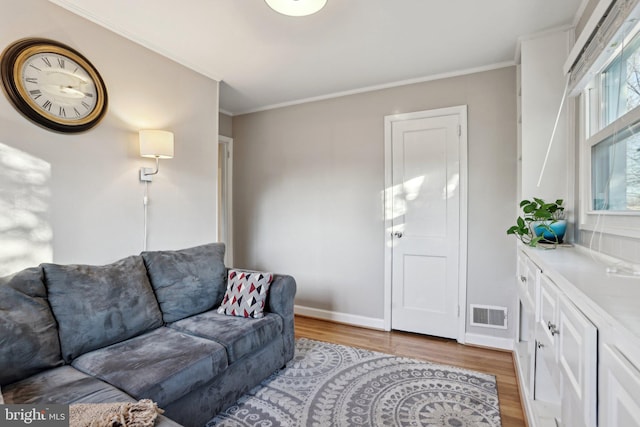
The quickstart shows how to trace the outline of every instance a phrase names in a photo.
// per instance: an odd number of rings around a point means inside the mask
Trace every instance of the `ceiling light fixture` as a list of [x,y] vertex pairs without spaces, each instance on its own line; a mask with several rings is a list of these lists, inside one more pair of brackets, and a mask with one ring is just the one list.
[[322,9],[326,4],[328,0],[265,0],[266,3],[274,10],[279,13],[289,16],[305,16],[313,14]]

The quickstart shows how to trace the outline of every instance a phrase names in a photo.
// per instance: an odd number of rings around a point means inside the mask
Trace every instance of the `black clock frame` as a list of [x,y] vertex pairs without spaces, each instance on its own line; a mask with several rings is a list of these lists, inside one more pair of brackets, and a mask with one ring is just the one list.
[[[4,92],[15,108],[28,119],[47,129],[63,133],[77,133],[87,131],[99,123],[106,113],[108,104],[108,97],[104,81],[94,66],[84,56],[74,49],[62,43],[52,40],[41,38],[26,38],[14,42],[5,49],[0,57],[0,76]],[[21,92],[16,82],[17,77],[16,63],[20,55],[26,50],[34,48],[42,48],[44,52],[49,52],[65,56],[79,64],[87,71],[93,80],[97,90],[96,108],[87,118],[80,119],[75,125],[71,119],[57,121],[42,114],[33,108]]]

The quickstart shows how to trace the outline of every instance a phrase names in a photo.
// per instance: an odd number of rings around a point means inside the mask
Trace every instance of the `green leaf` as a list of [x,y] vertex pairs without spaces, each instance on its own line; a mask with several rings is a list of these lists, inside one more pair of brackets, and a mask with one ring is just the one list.
[[530,241],[529,245],[532,246],[536,246],[540,241],[544,237],[540,236],[537,236]]
[[553,216],[552,215],[548,210],[542,209],[538,209],[534,214],[534,215],[536,218],[545,219],[549,219]]

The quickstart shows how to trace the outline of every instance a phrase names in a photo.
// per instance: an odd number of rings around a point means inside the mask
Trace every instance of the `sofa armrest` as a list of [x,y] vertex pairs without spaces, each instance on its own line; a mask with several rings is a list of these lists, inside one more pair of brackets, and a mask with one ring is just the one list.
[[297,286],[295,281],[292,276],[275,274],[272,282],[269,288],[269,294],[267,302],[267,310],[270,312],[279,314],[282,316],[292,316],[294,309],[294,302]]
[[285,354],[285,363],[294,357],[295,343],[294,318],[294,302],[297,286],[294,278],[290,276],[275,274],[269,289],[269,295],[267,301],[267,311],[275,313],[281,316],[283,320],[283,334]]

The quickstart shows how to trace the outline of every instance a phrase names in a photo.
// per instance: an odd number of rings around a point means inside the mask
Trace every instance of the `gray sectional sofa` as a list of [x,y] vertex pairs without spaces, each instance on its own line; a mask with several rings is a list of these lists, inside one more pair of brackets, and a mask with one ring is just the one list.
[[258,319],[229,316],[216,312],[226,290],[227,270],[223,264],[224,244],[214,243],[182,250],[146,252],[103,266],[43,264],[0,279],[0,386],[5,403],[86,403],[132,401],[145,398],[154,400],[165,412],[158,425],[202,426],[216,414],[236,401],[241,395],[292,359],[294,352],[294,329],[293,308],[296,285],[292,276],[275,275],[268,294],[264,317]]

